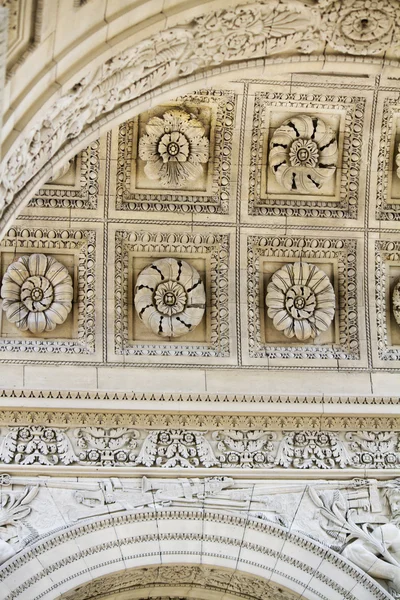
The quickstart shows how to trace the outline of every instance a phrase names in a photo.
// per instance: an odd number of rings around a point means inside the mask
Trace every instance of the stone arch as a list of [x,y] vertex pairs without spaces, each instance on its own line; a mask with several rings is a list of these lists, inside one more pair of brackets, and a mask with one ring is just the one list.
[[[369,53],[351,45],[351,40],[333,41],[324,12],[318,15],[310,5],[298,3],[279,4],[279,12],[286,10],[292,19],[291,32],[283,31],[276,36],[270,36],[271,27],[268,23],[271,7],[264,2],[252,3],[253,10],[268,10],[262,39],[243,41],[242,45],[230,47],[226,40],[241,28],[221,33],[220,40],[209,53],[205,52],[205,39],[209,44],[210,22],[216,14],[222,21],[225,11],[223,2],[207,3],[208,9],[202,14],[198,7],[190,21],[188,10],[183,9],[175,14],[173,20],[158,19],[149,30],[151,34],[146,40],[141,33],[129,36],[129,29],[119,37],[124,41],[82,56],[81,61],[82,67],[51,95],[44,94],[41,102],[37,97],[31,107],[28,101],[18,116],[20,125],[16,126],[11,137],[13,141],[4,157],[0,170],[0,236],[52,172],[102,132],[146,109],[151,104],[211,82],[213,77],[234,77],[246,70],[246,76],[252,74],[296,73],[300,71],[345,73],[351,61],[353,71],[362,74],[373,74],[387,66],[395,73],[398,68],[397,61],[382,62],[380,58],[360,56]],[[241,18],[245,4],[232,6],[229,10]],[[333,54],[325,52],[327,42],[333,43]]]
[[[116,582],[121,587],[123,581],[132,588],[145,587],[157,583],[166,589],[178,581],[177,569],[180,569],[182,586],[193,583],[193,587],[202,588],[201,581],[208,578],[208,585],[235,595],[238,591],[238,578],[242,578],[248,591],[246,598],[265,599],[265,590],[275,593],[272,600],[291,600],[297,597],[324,600],[386,600],[391,597],[369,577],[339,555],[320,544],[275,524],[226,512],[204,511],[164,511],[146,512],[118,515],[90,520],[48,535],[4,564],[0,570],[0,593],[4,600],[40,599],[51,600],[63,594],[65,599],[83,600],[114,592]],[[148,569],[157,569],[156,579]]]

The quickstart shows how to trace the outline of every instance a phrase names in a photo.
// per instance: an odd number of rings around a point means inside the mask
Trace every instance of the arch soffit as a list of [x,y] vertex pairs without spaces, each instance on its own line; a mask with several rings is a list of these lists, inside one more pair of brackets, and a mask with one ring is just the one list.
[[[110,50],[110,45],[94,59],[87,56],[80,63],[86,65],[44,102],[35,101],[34,106],[42,106],[37,112],[33,106],[26,105],[24,111],[25,127],[16,126],[13,142],[0,165],[0,237],[52,172],[103,132],[148,108],[152,105],[203,85],[210,86],[214,77],[219,80],[235,77],[247,68],[246,77],[256,74],[271,77],[276,73],[319,72],[344,73],[352,62],[352,71],[365,75],[380,72],[386,67],[396,73],[400,63],[371,56],[357,56],[357,48],[339,48],[343,52],[349,50],[351,54],[339,54],[332,49],[326,54],[326,32],[320,24],[321,16],[306,2],[279,3],[281,12],[287,11],[289,17],[296,22],[290,33],[281,32],[277,38],[269,36],[268,20],[274,0],[267,2],[234,4],[232,10],[239,19],[246,11],[267,11],[264,31],[257,45],[252,38],[243,42],[243,46],[228,48],[225,39],[233,31],[225,31],[213,47],[209,42],[209,37],[213,32],[213,18],[225,18],[226,9],[216,10],[222,3],[201,2],[202,11],[207,5],[208,11],[201,16],[184,10],[175,12],[172,28],[165,29],[172,21],[161,19],[151,26],[152,35],[138,43],[136,34],[126,38]],[[209,46],[213,52],[204,51]]]
[[[158,584],[162,586],[175,585],[204,587],[203,582],[213,589],[236,595],[256,600],[265,600],[266,589],[271,592],[273,600],[292,600],[298,596],[310,600],[358,600],[387,600],[391,597],[373,580],[339,555],[320,544],[275,524],[221,512],[163,512],[148,512],[98,519],[55,532],[41,540],[3,565],[0,570],[0,594],[6,599],[39,598],[51,600],[62,596],[64,600],[87,600],[113,593],[115,585],[120,592],[123,580],[130,589]],[[157,568],[157,578],[149,571],[149,567]],[[229,576],[221,576],[220,572],[227,569]],[[289,592],[280,595],[278,587]]]

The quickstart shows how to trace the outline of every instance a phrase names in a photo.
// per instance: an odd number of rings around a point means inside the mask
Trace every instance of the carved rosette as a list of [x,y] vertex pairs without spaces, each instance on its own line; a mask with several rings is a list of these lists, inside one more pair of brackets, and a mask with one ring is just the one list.
[[396,38],[400,21],[400,5],[398,0],[350,0],[343,2],[336,0],[321,0],[319,7],[321,11],[321,33],[324,39],[336,49],[342,52],[360,55],[373,55],[388,49]]
[[315,337],[327,329],[333,320],[335,309],[335,296],[333,288],[327,275],[316,266],[301,262],[287,264],[274,273],[267,288],[266,303],[268,310],[268,316],[272,318],[275,328],[289,338],[295,337],[302,341]]
[[35,334],[54,330],[57,325],[65,321],[72,307],[73,291],[72,280],[66,267],[52,257],[41,254],[32,254],[28,256],[23,256],[9,266],[2,280],[1,295],[3,302],[2,306],[8,320],[23,331],[28,330]]
[[335,132],[319,117],[308,115],[297,115],[287,120],[279,127],[275,131],[271,139],[270,146],[269,165],[278,183],[289,191],[302,194],[317,192],[322,186],[327,181],[335,174],[338,158],[338,150]]
[[157,335],[164,337],[179,337],[194,329],[202,320],[205,310],[205,291],[203,283],[197,270],[185,261],[172,258],[164,258],[155,261],[140,273],[136,283],[134,300],[136,311],[147,328]]
[[139,157],[146,162],[144,172],[150,180],[159,180],[162,185],[168,187],[181,187],[188,181],[193,181],[203,175],[202,163],[207,163],[209,156],[209,142],[205,135],[205,131],[201,122],[193,115],[183,110],[174,109],[166,112],[162,117],[152,117],[146,125],[146,134],[139,139]]

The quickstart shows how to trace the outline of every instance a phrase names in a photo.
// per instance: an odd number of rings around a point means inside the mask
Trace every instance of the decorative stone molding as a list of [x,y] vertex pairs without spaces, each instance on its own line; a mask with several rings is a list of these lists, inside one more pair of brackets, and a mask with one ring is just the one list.
[[162,337],[179,337],[186,334],[197,326],[204,316],[206,300],[204,286],[200,276],[196,269],[185,261],[172,258],[163,258],[155,261],[138,275],[135,287],[135,308],[140,318],[153,333]]
[[277,180],[286,190],[304,194],[312,194],[318,192],[326,181],[334,175],[338,159],[338,150],[335,133],[331,128],[322,118],[311,115],[304,114],[294,116],[286,120],[281,126],[276,129],[271,138],[269,159],[270,167]]
[[321,14],[321,33],[323,37],[332,47],[341,52],[357,55],[371,55],[378,54],[392,47],[398,52],[399,48],[396,42],[400,29],[400,9],[396,0],[372,0],[367,3],[363,0],[350,0],[344,3],[333,0],[320,0],[319,7]]
[[[182,233],[168,229],[169,230],[148,231],[138,230],[134,231],[119,230],[115,232],[115,334],[115,355],[136,356],[163,356],[212,357],[217,356],[224,357],[230,354],[228,281],[229,263],[229,234],[205,233]],[[179,344],[171,344],[167,339],[162,345],[158,337],[137,339],[130,337],[128,323],[128,299],[129,287],[137,282],[131,283],[132,261],[137,256],[143,256],[143,252],[154,259],[157,255],[174,257],[187,256],[186,261],[200,259],[203,265],[207,259],[206,277],[210,282],[206,284],[208,309],[205,315],[205,328],[209,327],[210,334],[197,339],[202,344],[183,339]],[[193,297],[199,305],[197,309],[197,320],[203,312],[204,298],[201,293],[199,298]],[[187,327],[181,323],[179,336]],[[140,305],[139,312],[145,307]],[[140,321],[147,315],[143,314]],[[185,322],[191,323],[185,317]]]
[[268,308],[268,314],[273,320],[274,326],[279,331],[283,330],[285,336],[289,338],[295,337],[302,341],[316,337],[328,328],[333,319],[335,311],[335,296],[333,288],[326,274],[317,267],[300,261],[292,264],[287,264],[274,273],[267,287],[266,304]]
[[[338,359],[353,360],[360,358],[360,350],[358,336],[356,263],[357,241],[348,239],[301,237],[296,236],[286,237],[250,235],[247,242],[248,254],[248,269],[247,280],[249,343],[250,356],[256,358],[295,358]],[[334,276],[338,297],[337,302],[338,310],[335,317],[339,322],[339,337],[333,339],[333,343],[328,345],[283,345],[279,342],[269,343],[262,334],[260,316],[260,286],[263,281],[262,275],[264,267],[268,271],[270,261],[283,267],[294,259],[311,263],[327,261],[326,266],[334,259],[337,271]],[[329,295],[329,313],[333,318],[332,304],[333,298],[330,290]],[[328,322],[327,317],[324,322]]]
[[72,308],[73,290],[72,279],[65,266],[50,256],[42,254],[32,254],[28,256],[23,256],[9,266],[3,277],[1,289],[2,307],[6,314],[8,320],[23,331],[27,330],[38,335],[44,331],[52,331],[60,324],[64,322]]
[[400,466],[400,434],[392,431],[349,431],[345,432],[310,430],[280,431],[233,429],[229,430],[157,429],[119,427],[115,428],[84,426],[77,429],[29,425],[26,426],[2,428],[0,438],[0,465],[34,465],[63,466],[74,465],[102,467],[128,467],[199,468],[288,469],[394,469]]
[[400,325],[400,282],[398,282],[395,286],[392,296],[392,303],[393,313],[395,320],[398,325]]
[[[58,284],[60,275],[66,272],[62,268],[59,275],[55,274],[60,263],[53,258],[51,254],[56,254],[64,264],[70,265],[70,270],[74,275],[73,285],[74,299],[71,312],[67,313],[67,321],[59,325],[55,333],[44,331],[40,337],[26,336],[21,332],[17,338],[13,332],[4,331],[4,323],[0,340],[0,352],[6,358],[15,358],[15,353],[27,353],[39,360],[44,353],[51,353],[53,360],[56,355],[64,357],[68,355],[75,360],[82,359],[82,355],[94,353],[96,334],[95,312],[96,266],[96,231],[86,229],[53,229],[44,227],[36,228],[21,224],[10,229],[7,235],[0,243],[0,255],[8,258],[9,264],[15,256],[28,254],[30,260],[25,264],[29,265],[34,256],[45,256],[41,253],[45,251],[52,276],[52,280]],[[66,286],[63,292],[62,301],[68,310],[71,300],[71,283],[66,279]],[[61,322],[61,315],[65,316],[65,311],[59,315],[52,316],[49,312],[53,325]],[[6,307],[8,312],[12,307]],[[59,332],[63,331],[62,337]]]
[[[164,84],[215,66],[228,65],[235,61],[263,58],[278,54],[286,55],[290,50],[296,55],[322,49],[320,11],[300,2],[281,3],[277,0],[273,0],[267,4],[259,3],[220,10],[198,17],[184,26],[158,32],[152,37],[118,55],[108,58],[106,63],[93,71],[88,72],[36,120],[32,120],[24,134],[19,137],[3,161],[1,170],[0,203],[2,214],[10,207],[10,211],[15,212],[24,195],[20,194],[28,182],[33,180],[64,145],[67,140],[75,140],[83,133],[99,125],[103,118],[112,117],[114,111],[122,112],[123,105]],[[335,11],[335,5],[327,4],[323,17]],[[218,20],[221,28],[216,32],[214,24]]]
[[398,328],[397,319],[397,285],[393,288],[392,298],[388,291],[389,279],[393,277],[392,270],[396,268],[400,258],[400,243],[397,241],[385,240],[375,240],[375,295],[376,317],[377,345],[376,351],[378,360],[383,361],[396,361],[400,360],[400,350],[395,336]]
[[[319,87],[307,84],[307,95],[287,85],[285,90],[279,90],[268,81],[268,90],[255,85],[251,143],[249,179],[249,211],[250,215],[271,217],[284,216],[288,217],[337,218],[357,218],[360,190],[360,175],[363,134],[366,106],[366,97],[355,96],[353,89],[346,90],[346,98],[332,93],[321,94]],[[303,184],[296,190],[292,189],[292,180],[288,180],[289,190],[283,186],[277,188],[276,175],[273,168],[260,169],[260,165],[276,160],[282,165],[278,168],[280,174],[291,172],[290,159],[287,149],[276,147],[267,155],[265,138],[272,144],[283,118],[291,122],[298,118],[299,112],[311,127],[310,137],[312,133],[312,119],[317,118],[319,122],[330,122],[325,126],[332,131],[335,141],[334,147],[329,146],[325,151],[332,149],[334,162],[337,168],[324,169],[324,174],[331,176],[327,180],[328,184],[320,189],[305,177],[306,187],[314,187],[311,191],[305,189]],[[294,167],[298,173],[309,174],[314,167]],[[290,141],[285,132],[284,146]],[[275,181],[275,186],[269,185],[269,179]],[[296,135],[294,130],[288,127],[290,134]],[[288,110],[292,116],[287,119]]]
[[[189,213],[228,214],[231,197],[233,153],[233,138],[235,126],[237,98],[233,92],[222,90],[200,90],[199,92],[179,97],[176,102],[156,108],[120,126],[118,130],[118,152],[116,192],[116,211]],[[160,120],[165,111],[182,110],[183,107],[186,113],[194,115],[206,132],[210,155],[208,163],[200,164],[204,175],[196,182],[189,182],[180,189],[165,189],[160,185],[157,190],[154,182],[139,181],[140,165],[137,157],[140,132],[145,129],[146,123],[154,117],[155,112]],[[152,182],[152,189],[142,189]]]
[[377,123],[376,127],[380,126],[380,135],[378,141],[377,161],[376,172],[376,207],[375,216],[377,220],[396,222],[400,220],[400,195],[398,191],[394,189],[394,179],[398,177],[397,170],[398,165],[397,162],[398,153],[394,150],[399,141],[398,137],[400,132],[397,124],[400,105],[397,97],[390,96],[382,98],[377,111],[381,121]]
[[202,176],[203,172],[202,163],[206,163],[209,158],[209,141],[205,136],[205,131],[202,123],[191,114],[182,109],[176,109],[165,112],[162,117],[153,117],[146,123],[146,134],[139,139],[139,157],[146,162],[144,170],[150,180],[159,180],[162,186],[176,188],[184,186],[187,180],[192,181]]
[[[56,208],[61,209],[96,209],[98,204],[99,188],[100,154],[100,142],[98,139],[76,157],[67,162],[35,195],[28,204],[29,208],[42,209]],[[63,177],[68,172],[70,179],[74,179],[73,183],[66,183]]]

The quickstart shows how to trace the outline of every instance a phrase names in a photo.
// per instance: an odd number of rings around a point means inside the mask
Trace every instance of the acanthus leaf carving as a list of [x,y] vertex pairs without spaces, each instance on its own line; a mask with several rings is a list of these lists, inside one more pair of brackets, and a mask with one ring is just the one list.
[[343,468],[349,465],[350,459],[343,443],[338,439],[337,435],[331,432],[303,431],[305,432],[294,432],[286,433],[277,453],[276,464],[286,468],[291,467],[302,469],[317,468],[322,469]]
[[271,468],[275,465],[276,445],[274,442],[277,438],[277,433],[253,430],[254,431],[226,430],[219,432],[213,432],[213,440],[217,441],[215,449],[216,457],[222,467],[261,468]]
[[166,468],[182,467],[186,468],[218,466],[218,462],[209,443],[205,438],[203,433],[194,431],[174,430],[168,430],[164,431],[153,431],[146,438],[144,442],[135,464],[149,467],[154,466],[160,466]]
[[28,465],[39,464],[53,466],[60,463],[64,465],[68,465],[77,461],[76,457],[69,441],[64,432],[58,429],[41,426],[31,426],[29,427],[18,427],[12,428],[3,440],[0,450],[0,460],[6,464],[17,463],[15,464]]

